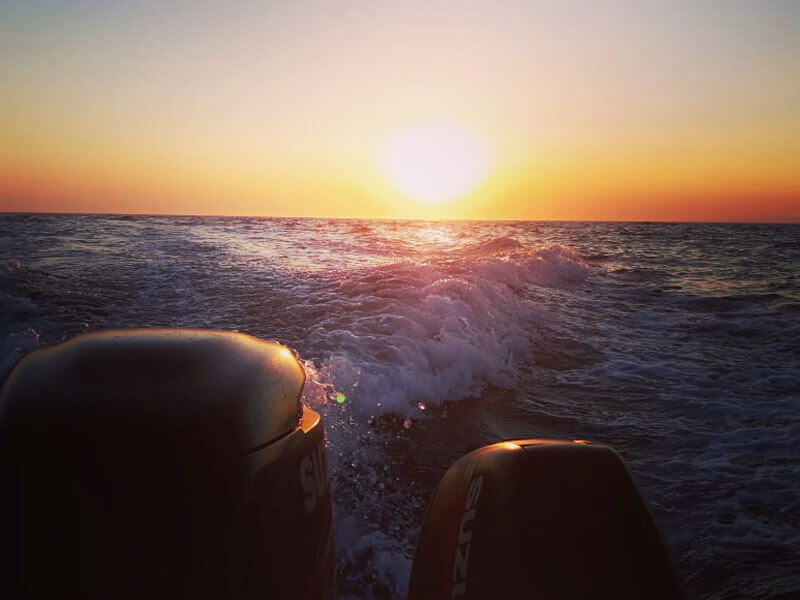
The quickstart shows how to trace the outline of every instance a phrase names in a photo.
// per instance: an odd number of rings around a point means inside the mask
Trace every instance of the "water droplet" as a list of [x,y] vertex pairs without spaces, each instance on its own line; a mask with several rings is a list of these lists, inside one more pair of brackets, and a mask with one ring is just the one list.
[[405,429],[409,429],[412,427],[412,423],[410,419],[406,419],[403,424],[403,425]]
[[426,406],[425,403],[420,401],[417,405],[419,409],[419,410],[423,411],[426,410]]

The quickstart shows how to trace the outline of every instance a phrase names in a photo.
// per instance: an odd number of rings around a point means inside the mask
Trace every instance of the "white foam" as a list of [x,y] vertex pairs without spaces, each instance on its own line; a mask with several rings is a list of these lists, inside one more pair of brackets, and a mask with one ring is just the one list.
[[377,580],[378,587],[389,593],[393,600],[406,598],[411,567],[411,558],[398,549],[397,540],[381,531],[374,525],[369,524],[352,516],[337,519],[335,530],[336,534],[338,559],[357,568],[371,572]]
[[548,246],[531,250],[510,238],[501,238],[420,263],[405,263],[361,272],[341,283],[340,291],[357,311],[357,319],[347,323],[347,315],[338,315],[342,321],[334,331],[318,331],[335,350],[317,366],[307,363],[309,378],[307,401],[313,404],[334,400],[335,394],[344,394],[353,410],[361,414],[391,412],[404,416],[420,415],[419,403],[432,404],[478,395],[488,386],[513,387],[521,364],[530,361],[536,333],[525,325],[542,317],[542,312],[522,292],[530,287],[568,285],[586,278],[589,268],[575,252],[562,246]]

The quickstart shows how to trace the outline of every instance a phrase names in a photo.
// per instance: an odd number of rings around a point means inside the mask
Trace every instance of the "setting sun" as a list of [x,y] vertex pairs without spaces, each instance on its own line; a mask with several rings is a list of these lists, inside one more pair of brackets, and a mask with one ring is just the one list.
[[455,125],[437,123],[414,126],[403,130],[386,139],[381,146],[379,160],[381,169],[389,182],[400,191],[415,200],[433,204],[455,199],[468,193],[485,179],[489,170],[489,154],[486,145],[476,134]]

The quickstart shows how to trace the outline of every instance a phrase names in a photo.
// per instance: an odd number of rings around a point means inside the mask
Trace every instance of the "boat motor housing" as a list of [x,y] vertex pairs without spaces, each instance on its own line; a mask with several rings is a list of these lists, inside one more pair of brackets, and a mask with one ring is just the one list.
[[300,403],[305,374],[295,355],[285,346],[237,333],[183,330],[126,330],[91,334],[32,352],[13,368],[0,393],[0,541],[3,551],[0,595],[7,598],[263,598],[316,600],[333,596],[334,570],[331,503],[321,416]]
[[474,451],[457,461],[443,476],[430,503],[412,567],[408,600],[441,600],[513,598],[638,600],[642,598],[668,600],[683,598],[683,591],[670,557],[643,498],[619,455],[608,447],[580,442],[522,440],[494,444]]

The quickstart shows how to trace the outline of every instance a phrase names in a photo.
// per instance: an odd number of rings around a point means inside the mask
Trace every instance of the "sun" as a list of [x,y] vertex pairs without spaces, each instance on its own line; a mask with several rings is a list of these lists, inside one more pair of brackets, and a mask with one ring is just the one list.
[[430,204],[436,204],[460,198],[468,193],[485,179],[489,170],[489,154],[487,146],[480,137],[465,128],[445,123],[431,123],[413,126],[402,130],[387,138],[380,147],[379,161],[381,169],[389,183],[411,199]]

